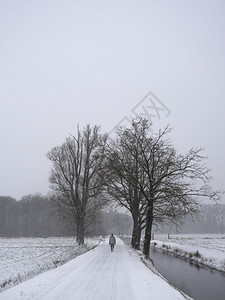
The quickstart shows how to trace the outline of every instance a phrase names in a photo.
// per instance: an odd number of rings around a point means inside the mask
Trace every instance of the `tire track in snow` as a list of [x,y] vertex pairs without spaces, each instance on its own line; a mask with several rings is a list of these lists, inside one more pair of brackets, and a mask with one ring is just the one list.
[[114,299],[118,299],[115,297],[116,295],[117,279],[117,259],[114,263],[112,278],[112,283],[111,296],[111,300]]
[[[78,291],[83,290],[85,291],[90,290],[90,285],[91,287],[93,280],[94,282],[93,273],[95,274],[96,265],[100,265],[98,264],[102,262],[102,258],[101,251],[100,253],[93,255],[93,253],[89,253],[89,255],[93,256],[93,259],[88,263],[84,262],[79,268],[79,270],[76,269],[67,274],[58,282],[53,286],[48,289],[48,291],[45,291],[45,295],[41,299],[49,299],[49,295],[54,288],[54,292],[59,294],[57,295],[56,295],[54,299],[59,299],[61,300],[66,299],[64,300],[69,299],[76,295]],[[66,280],[66,284],[64,283]],[[59,290],[59,292],[56,291]]]

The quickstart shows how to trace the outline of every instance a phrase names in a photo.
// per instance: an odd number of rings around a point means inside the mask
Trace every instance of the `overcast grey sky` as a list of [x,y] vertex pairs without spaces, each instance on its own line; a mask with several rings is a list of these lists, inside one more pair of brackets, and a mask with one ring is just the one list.
[[[102,132],[108,132],[122,119],[133,114],[132,110],[137,104],[139,110],[147,107],[146,102],[138,104],[150,90],[161,102],[156,101],[158,106],[163,104],[159,119],[153,117],[153,127],[164,127],[168,122],[173,129],[171,137],[178,151],[184,152],[193,147],[203,146],[208,159],[208,165],[212,170],[214,189],[225,189],[225,139],[224,135],[225,119],[225,1],[215,0],[197,0],[183,1],[177,0],[121,1],[41,0],[37,1],[27,0],[0,0],[0,136],[1,140],[0,155],[0,195],[9,195],[19,200],[24,195],[39,192],[46,194],[49,190],[48,178],[51,166],[45,155],[53,147],[62,143],[69,134],[74,133],[78,123],[82,126],[88,123],[102,125]],[[168,116],[165,107],[171,112]]]

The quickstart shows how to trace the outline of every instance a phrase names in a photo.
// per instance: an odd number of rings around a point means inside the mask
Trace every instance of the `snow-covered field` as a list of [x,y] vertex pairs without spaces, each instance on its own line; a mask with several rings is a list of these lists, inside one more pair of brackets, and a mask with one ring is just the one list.
[[99,240],[97,239],[87,239],[86,246],[78,246],[74,237],[68,238],[0,238],[0,292],[19,283],[47,270],[55,268],[76,257],[86,252],[91,248],[98,244]]
[[225,234],[216,234],[198,235],[193,234],[173,235],[175,234],[169,236],[170,238],[168,239],[168,235],[155,235],[153,239],[150,244],[156,248],[159,248],[169,252],[171,252],[186,259],[188,259],[215,269],[225,272]]
[[[188,298],[167,285],[154,269],[149,270],[141,261],[141,254],[137,251],[132,250],[129,246],[125,246],[119,238],[114,253],[110,253],[107,239],[100,242],[100,246],[89,252],[83,255],[79,256],[89,249],[99,244],[99,239],[87,240],[87,247],[82,247],[78,246],[74,238],[24,238],[15,239],[0,238],[0,286],[2,293],[0,293],[0,299],[42,299],[38,296],[44,297],[43,299],[73,299],[76,293],[79,299],[93,299],[92,296],[98,292],[99,296],[104,295],[103,299],[111,299],[115,294],[118,299],[124,299],[124,293],[131,299],[165,299],[179,299]],[[167,235],[155,235],[155,239],[151,242],[154,246],[217,269],[225,271],[225,235],[170,235],[169,241]],[[27,281],[11,289],[5,290],[21,282]],[[102,291],[102,282],[105,287]],[[56,269],[47,272],[48,269]],[[39,272],[43,274],[36,276]],[[26,281],[34,276],[32,280]]]
[[121,239],[117,237],[117,242],[114,251],[111,253],[108,243],[108,239],[100,243],[99,246],[88,252],[73,259],[60,267],[45,272],[12,288],[0,293],[0,300],[50,300],[54,299],[67,300],[75,300],[73,299],[86,300],[100,299],[109,300],[115,299],[146,300],[152,299],[169,300],[175,300],[190,299],[188,296],[176,289],[160,276],[158,275],[156,270],[150,264],[148,268],[141,260],[139,254],[128,246],[124,245]]

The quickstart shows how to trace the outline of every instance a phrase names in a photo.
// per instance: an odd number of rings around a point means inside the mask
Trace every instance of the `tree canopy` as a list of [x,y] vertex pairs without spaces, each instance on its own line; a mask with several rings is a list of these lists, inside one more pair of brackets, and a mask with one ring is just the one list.
[[212,200],[217,200],[219,196],[219,192],[213,192],[209,184],[210,178],[210,171],[204,164],[206,158],[202,155],[203,149],[191,149],[185,154],[178,154],[168,138],[171,129],[167,127],[157,133],[152,133],[148,120],[139,118],[134,120],[130,128],[118,128],[116,139],[112,139],[108,144],[107,153],[107,166],[108,170],[107,174],[108,178],[107,183],[108,192],[123,206],[127,208],[131,213],[134,221],[134,227],[132,241],[132,246],[139,249],[141,229],[145,229],[144,247],[143,251],[146,256],[149,256],[151,233],[153,223],[166,223],[168,220],[177,223],[184,215],[197,212],[200,204],[199,199],[206,197]]

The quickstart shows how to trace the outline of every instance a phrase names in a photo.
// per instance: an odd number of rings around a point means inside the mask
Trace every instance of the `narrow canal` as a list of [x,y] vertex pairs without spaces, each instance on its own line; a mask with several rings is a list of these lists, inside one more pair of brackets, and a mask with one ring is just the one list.
[[225,273],[210,269],[206,267],[201,267],[197,265],[183,259],[177,257],[172,254],[167,253],[157,249],[153,249],[151,252],[151,257],[154,263],[155,268],[174,285],[180,289],[188,295],[196,300],[225,300]]

